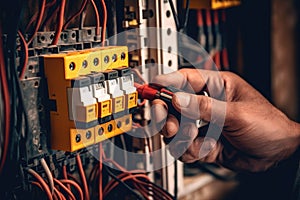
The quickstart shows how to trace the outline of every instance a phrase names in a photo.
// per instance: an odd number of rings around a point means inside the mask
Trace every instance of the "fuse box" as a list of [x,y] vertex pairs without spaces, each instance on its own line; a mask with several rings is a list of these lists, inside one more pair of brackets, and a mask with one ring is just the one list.
[[47,55],[43,56],[45,75],[47,81],[49,98],[54,106],[50,112],[51,130],[51,148],[58,150],[70,151],[72,152],[78,150],[109,138],[131,130],[132,120],[128,110],[137,107],[137,94],[136,89],[133,84],[134,78],[128,67],[128,50],[126,46],[110,46],[64,53]]

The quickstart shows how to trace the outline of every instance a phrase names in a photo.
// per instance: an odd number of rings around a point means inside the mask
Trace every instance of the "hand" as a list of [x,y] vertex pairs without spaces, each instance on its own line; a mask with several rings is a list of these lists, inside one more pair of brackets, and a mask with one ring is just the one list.
[[[172,85],[185,91],[198,93],[207,86],[210,97],[200,95],[184,93],[176,93],[172,100],[173,106],[183,115],[192,119],[201,119],[211,123],[207,130],[213,132],[205,137],[199,135],[198,130],[193,123],[185,122],[178,122],[175,117],[167,113],[167,106],[163,101],[159,100],[153,101],[155,122],[162,124],[161,131],[164,137],[168,138],[176,136],[177,139],[169,144],[170,152],[174,157],[179,159],[184,162],[193,162],[198,160],[206,162],[215,162],[233,170],[257,172],[266,170],[291,156],[296,151],[299,146],[300,138],[300,125],[292,121],[285,115],[264,98],[261,94],[240,77],[232,73],[193,69],[181,69],[179,71],[164,75],[157,76],[153,82],[168,86]],[[214,136],[218,136],[218,130],[222,134],[220,138]]]

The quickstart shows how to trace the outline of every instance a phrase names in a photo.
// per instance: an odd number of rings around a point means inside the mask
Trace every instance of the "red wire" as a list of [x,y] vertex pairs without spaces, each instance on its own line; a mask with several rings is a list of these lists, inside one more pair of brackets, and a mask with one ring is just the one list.
[[105,0],[101,0],[101,2],[103,10],[103,17],[102,32],[102,36],[101,34],[102,40],[102,46],[106,45],[105,44],[106,33],[107,19],[107,10],[105,2]]
[[59,19],[57,25],[56,32],[54,38],[52,42],[52,45],[57,45],[58,42],[62,31],[64,20],[64,15],[66,0],[61,0],[61,2],[59,14]]
[[52,14],[44,23],[42,28],[47,27],[55,15],[57,15],[58,12],[60,8],[58,5],[55,10],[54,10]]
[[102,182],[102,167],[103,169],[102,163],[102,159],[104,154],[103,152],[102,143],[99,143],[99,155],[100,153],[99,162],[99,200],[102,200],[103,199],[103,195]]
[[89,0],[84,0],[79,11],[72,16],[72,17],[68,19],[66,23],[64,24],[63,29],[64,30],[68,27],[71,22],[81,14],[84,10],[88,1]]
[[54,199],[57,200],[62,200],[61,195],[61,194],[58,190],[58,189],[54,187]]
[[205,13],[206,13],[206,24],[207,26],[211,26],[212,24],[211,16],[211,12],[208,8]]
[[41,25],[45,10],[46,4],[46,0],[43,0],[42,3],[40,10],[40,11],[37,23],[36,24],[35,29],[30,39],[29,39],[27,44],[29,45],[33,40]]
[[98,9],[94,1],[95,0],[91,0],[92,5],[96,16],[96,34],[97,36],[100,35],[100,18],[99,14]]
[[4,128],[5,126],[3,141],[3,147],[0,164],[0,174],[2,173],[4,166],[6,160],[8,147],[10,132],[10,96],[8,86],[6,71],[5,66],[3,49],[2,32],[2,24],[0,24],[0,73],[3,96],[4,106]]
[[77,166],[78,164],[79,173],[81,177],[82,182],[84,190],[85,200],[89,200],[90,199],[89,194],[89,192],[86,178],[82,164],[82,162],[79,154],[76,155]]
[[[38,13],[35,13],[32,17],[25,29],[25,33],[28,32],[29,29],[33,22],[36,21],[37,17],[38,17]],[[56,0],[53,0],[53,1],[46,4],[45,9],[46,9],[52,6],[56,3]]]
[[[80,200],[81,200],[85,199],[83,197],[83,193],[81,188],[75,181],[64,179],[60,180],[61,183],[69,185],[67,186],[71,185],[78,191],[80,198]],[[70,191],[72,190],[70,189],[69,189]]]
[[204,23],[203,21],[202,10],[197,10],[197,23],[199,27],[202,27]]
[[48,199],[52,200],[53,199],[51,193],[50,189],[46,182],[44,180],[38,173],[31,169],[26,170],[34,177],[36,178],[41,185],[46,194]]
[[67,193],[70,198],[71,196],[71,199],[76,200],[75,196],[74,195],[71,191],[72,190],[70,190],[60,181],[54,178],[55,179],[53,179],[56,184],[60,187]]
[[[62,169],[63,175],[64,180],[65,179],[68,179],[67,170],[66,164],[65,166],[64,164]],[[71,188],[69,184],[67,186],[70,191],[71,189]]]
[[28,44],[27,44],[25,39],[23,35],[19,30],[18,33],[20,37],[24,50],[25,55],[24,56],[24,61],[20,75],[19,74],[19,79],[23,79],[26,69],[26,68],[28,61]]

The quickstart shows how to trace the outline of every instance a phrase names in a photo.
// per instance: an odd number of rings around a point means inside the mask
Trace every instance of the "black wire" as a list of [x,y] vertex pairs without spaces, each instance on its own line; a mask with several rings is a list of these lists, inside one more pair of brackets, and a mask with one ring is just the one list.
[[183,30],[184,32],[187,26],[189,17],[190,5],[190,0],[186,0],[186,7],[185,16],[185,20],[182,28]]
[[104,168],[110,176],[114,179],[119,183],[122,185],[135,196],[137,196],[135,197],[139,200],[145,200],[145,198],[140,194],[135,191],[127,184],[121,180],[115,175],[110,171],[106,165],[103,165]]
[[166,190],[160,186],[155,183],[145,179],[144,182],[145,182],[155,187],[160,189],[161,190],[168,196],[173,199],[174,199],[176,198],[172,195]]
[[180,26],[180,22],[177,14],[175,8],[173,1],[174,0],[169,0],[169,2],[171,9],[175,22],[177,31],[179,31],[181,27]]
[[175,160],[174,163],[174,200],[176,200],[178,196],[178,169],[177,160]]

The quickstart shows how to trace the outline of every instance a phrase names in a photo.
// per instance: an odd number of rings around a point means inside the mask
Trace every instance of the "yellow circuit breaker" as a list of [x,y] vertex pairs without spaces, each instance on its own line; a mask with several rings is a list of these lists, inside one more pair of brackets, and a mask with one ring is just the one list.
[[[75,151],[86,147],[114,136],[131,130],[132,124],[131,114],[124,112],[128,106],[126,103],[124,92],[121,88],[118,71],[111,69],[128,68],[128,48],[125,46],[109,46],[63,53],[47,55],[43,57],[44,70],[48,86],[48,93],[50,102],[54,105],[50,112],[51,134],[51,149],[67,151]],[[117,112],[119,115],[113,117]],[[136,104],[131,103],[132,107]]]

